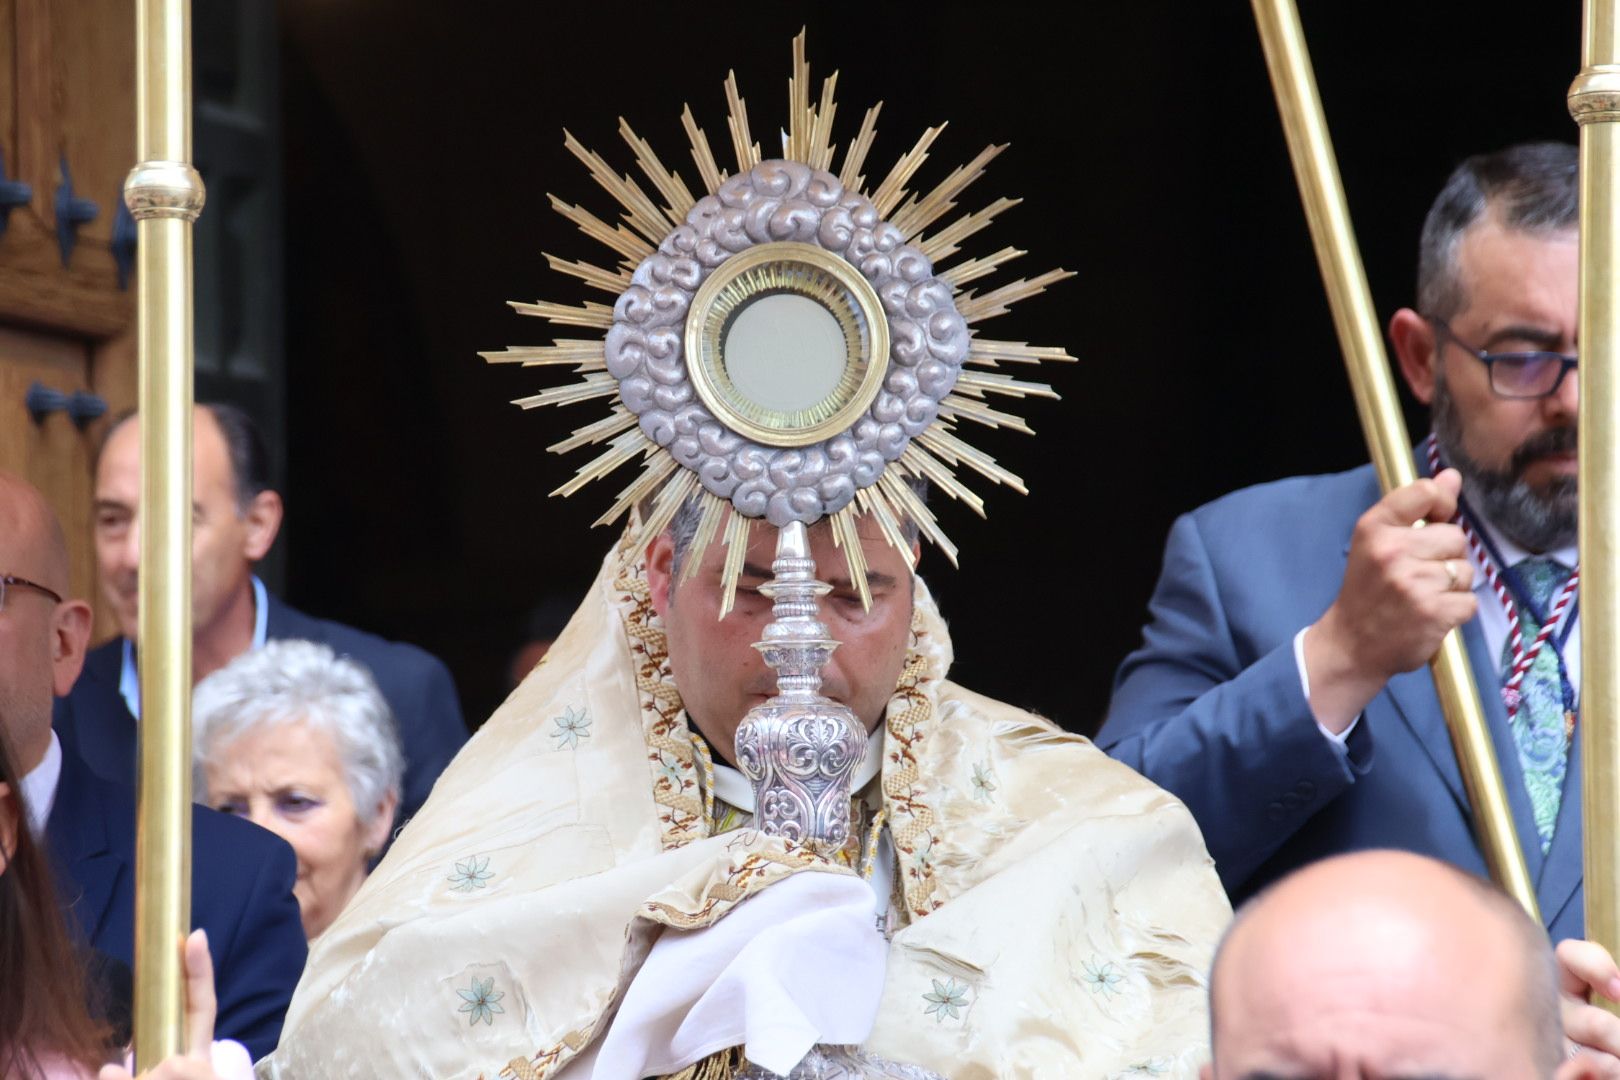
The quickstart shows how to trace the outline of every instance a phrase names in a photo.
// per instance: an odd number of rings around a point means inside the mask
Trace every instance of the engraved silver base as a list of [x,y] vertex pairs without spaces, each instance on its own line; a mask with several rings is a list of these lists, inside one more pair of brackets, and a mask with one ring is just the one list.
[[841,849],[850,837],[851,781],[866,751],[866,731],[850,709],[820,694],[821,671],[838,645],[818,616],[818,599],[830,591],[830,586],[816,579],[805,525],[794,521],[780,529],[772,580],[760,586],[761,593],[774,600],[773,621],[764,629],[765,639],[754,644],[777,675],[778,694],[748,712],[735,736],[737,768],[754,784],[757,828],[769,835],[778,835],[829,852]]

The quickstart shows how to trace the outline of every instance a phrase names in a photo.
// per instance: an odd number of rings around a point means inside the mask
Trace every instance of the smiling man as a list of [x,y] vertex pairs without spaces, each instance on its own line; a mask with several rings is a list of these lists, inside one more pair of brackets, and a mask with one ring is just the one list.
[[[194,419],[192,598],[192,675],[197,683],[248,651],[277,640],[313,640],[362,665],[378,685],[396,719],[406,760],[400,819],[405,820],[421,805],[439,773],[465,740],[466,733],[453,680],[442,662],[415,645],[390,641],[342,623],[315,617],[293,608],[265,587],[253,570],[272,548],[283,519],[283,499],[270,485],[268,452],[256,427],[244,411],[222,403],[197,407]],[[133,783],[140,702],[138,667],[141,465],[139,419],[132,415],[111,427],[100,450],[95,477],[95,546],[103,599],[116,618],[121,635],[88,652],[83,675],[57,706],[55,724],[60,737],[98,774],[121,783]]]
[[1184,799],[1204,829],[1225,885],[1238,901],[1300,864],[1342,851],[1381,846],[1426,852],[1482,874],[1461,777],[1426,664],[1448,631],[1462,627],[1542,913],[1556,938],[1582,936],[1579,759],[1572,749],[1580,682],[1576,557],[1577,154],[1572,146],[1535,143],[1469,159],[1454,172],[1427,216],[1421,241],[1417,307],[1397,311],[1388,329],[1401,370],[1415,397],[1433,410],[1433,436],[1416,451],[1422,479],[1382,497],[1371,466],[1333,476],[1295,478],[1238,492],[1180,518],[1172,530],[1143,645],[1121,668],[1099,744]]

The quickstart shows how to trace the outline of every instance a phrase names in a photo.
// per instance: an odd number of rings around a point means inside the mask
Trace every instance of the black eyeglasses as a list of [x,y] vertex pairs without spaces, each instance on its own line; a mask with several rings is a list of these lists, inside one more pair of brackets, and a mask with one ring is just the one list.
[[1555,394],[1567,375],[1578,366],[1578,357],[1549,351],[1489,353],[1459,339],[1444,320],[1430,317],[1430,321],[1439,333],[1486,365],[1490,387],[1497,396],[1512,399],[1538,399]]
[[51,589],[31,581],[12,575],[0,575],[0,612],[5,610],[8,590],[15,588],[22,588],[31,589],[48,597],[56,604],[63,604],[63,598]]

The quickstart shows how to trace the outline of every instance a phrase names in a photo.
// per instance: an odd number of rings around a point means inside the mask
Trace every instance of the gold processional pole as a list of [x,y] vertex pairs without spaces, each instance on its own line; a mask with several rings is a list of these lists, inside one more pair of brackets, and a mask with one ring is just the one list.
[[191,165],[190,0],[137,0],[137,164],[125,182],[125,200],[138,225],[137,301],[142,478],[139,619],[141,718],[136,852],[134,1038],[138,1067],[143,1071],[184,1048],[184,974],[181,944],[189,924],[190,868],[190,796],[192,404],[193,390],[192,226],[204,203],[203,185]]
[[[1386,492],[1416,480],[1411,449],[1356,242],[1294,0],[1252,0],[1255,14],[1291,157],[1366,440],[1382,486]],[[1539,919],[1537,904],[1507,800],[1496,757],[1460,633],[1451,632],[1431,662],[1434,679],[1473,811],[1475,832],[1493,878]]]
[[1620,943],[1620,885],[1616,861],[1617,816],[1620,812],[1620,730],[1615,722],[1620,683],[1616,629],[1620,624],[1620,554],[1620,385],[1616,365],[1620,358],[1620,282],[1615,273],[1616,252],[1620,252],[1620,204],[1614,189],[1620,157],[1620,28],[1616,25],[1614,0],[1587,0],[1584,15],[1582,69],[1569,91],[1568,104],[1580,132],[1580,295],[1578,321],[1581,393],[1579,417],[1579,546],[1581,561],[1582,680],[1580,714],[1586,936],[1615,952]]

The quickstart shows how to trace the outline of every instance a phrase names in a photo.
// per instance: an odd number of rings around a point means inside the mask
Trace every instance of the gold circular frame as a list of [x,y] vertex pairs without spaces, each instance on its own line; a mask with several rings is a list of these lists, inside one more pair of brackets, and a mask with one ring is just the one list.
[[[737,433],[764,445],[789,447],[810,445],[848,430],[872,404],[886,376],[890,342],[888,321],[875,290],[862,274],[842,257],[812,244],[784,241],[757,245],[727,259],[701,285],[694,297],[685,326],[684,344],[689,376],[700,399],[724,425]],[[735,386],[724,364],[723,343],[733,318],[751,299],[784,293],[802,296],[822,304],[843,328],[846,349],[843,375],[829,395],[808,408],[789,412],[765,407],[745,397]]]

